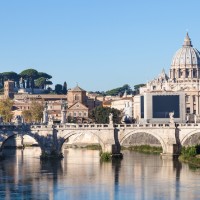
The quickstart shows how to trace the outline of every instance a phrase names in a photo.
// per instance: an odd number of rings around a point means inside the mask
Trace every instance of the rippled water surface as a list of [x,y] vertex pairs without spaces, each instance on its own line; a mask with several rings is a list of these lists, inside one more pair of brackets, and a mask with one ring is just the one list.
[[64,159],[59,162],[41,162],[39,158],[40,153],[40,149],[36,147],[34,148],[27,148],[24,150],[5,150],[3,153],[7,155],[6,159],[0,162],[0,199],[53,199],[60,200],[65,199],[73,200],[80,199],[103,200],[109,199],[113,200],[118,199],[123,200],[130,199],[134,199],[138,200],[143,199],[151,200],[164,199],[168,200],[173,199],[187,200],[200,199],[200,169],[192,169],[186,164],[169,160],[162,160],[159,155],[150,155],[127,151],[123,151],[124,156],[123,160],[119,161],[104,163],[100,162],[99,155],[99,151],[94,150],[76,149],[68,149],[64,151]]

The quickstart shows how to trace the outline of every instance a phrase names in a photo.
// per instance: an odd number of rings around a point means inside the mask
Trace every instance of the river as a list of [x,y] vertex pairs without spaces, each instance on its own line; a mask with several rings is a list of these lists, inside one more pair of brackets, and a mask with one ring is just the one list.
[[84,199],[93,200],[126,200],[130,199],[141,200],[145,199],[150,200],[159,200],[163,199],[170,200],[187,200],[200,199],[200,169],[190,168],[187,164],[167,159],[163,159],[158,155],[151,155],[128,151],[123,151],[124,158],[120,161],[104,162],[100,162],[99,155],[99,151],[95,150],[77,149],[64,149],[64,159],[58,162],[48,161],[39,161],[40,150],[37,146],[33,148],[26,148],[23,150],[4,150],[7,159],[0,161],[0,199],[11,199],[41,200],[45,199],[56,200],[63,200],[61,199],[74,200]]

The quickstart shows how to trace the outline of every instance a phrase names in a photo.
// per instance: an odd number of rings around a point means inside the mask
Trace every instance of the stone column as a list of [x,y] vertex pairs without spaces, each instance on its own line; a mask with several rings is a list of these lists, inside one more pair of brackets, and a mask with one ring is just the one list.
[[197,95],[195,95],[196,103],[196,113],[198,116],[199,112],[199,96]]
[[66,102],[62,102],[61,109],[61,123],[63,124],[67,122],[66,117],[67,110],[67,106]]
[[194,108],[193,96],[191,95],[189,95],[190,108],[190,112],[192,115]]
[[170,69],[170,78],[173,79],[174,78],[173,69]]
[[43,123],[48,123],[48,114],[47,105],[46,103],[43,113]]
[[186,69],[183,69],[182,72],[182,76],[185,80],[186,76]]
[[67,122],[66,117],[66,112],[68,111],[64,110],[61,110],[61,123],[63,124]]
[[176,78],[179,78],[179,70],[178,68],[176,72],[177,74]]

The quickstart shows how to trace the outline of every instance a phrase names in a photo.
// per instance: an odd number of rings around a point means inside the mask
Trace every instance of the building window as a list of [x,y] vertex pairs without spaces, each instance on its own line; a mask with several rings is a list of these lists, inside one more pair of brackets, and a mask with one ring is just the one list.
[[87,113],[84,113],[85,118],[87,115]]
[[75,95],[74,99],[77,101],[79,100],[79,95]]
[[186,69],[186,78],[190,77],[189,76],[189,69]]
[[193,78],[197,78],[197,74],[195,69],[193,69]]
[[196,98],[197,97],[193,96],[193,102],[196,102]]
[[156,90],[156,86],[153,86],[153,90]]
[[189,102],[189,96],[186,96],[186,102]]
[[74,117],[76,117],[76,113],[74,113]]
[[196,110],[195,111],[194,109],[193,114],[196,114]]
[[190,113],[190,108],[188,106],[186,109],[186,113],[190,114],[188,113]]
[[81,111],[79,114],[80,118],[82,115]]

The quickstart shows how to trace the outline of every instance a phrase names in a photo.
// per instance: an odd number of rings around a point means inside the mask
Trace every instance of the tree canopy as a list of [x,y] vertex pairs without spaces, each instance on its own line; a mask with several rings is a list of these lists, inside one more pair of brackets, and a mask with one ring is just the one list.
[[46,83],[46,79],[47,78],[41,77],[35,80],[35,86],[40,88],[44,88],[44,87]]
[[16,81],[19,80],[19,75],[17,73],[10,71],[12,72],[5,72],[1,73],[1,77],[5,80],[4,81],[9,79],[10,80]]
[[134,94],[138,94],[139,92],[139,88],[145,86],[145,84],[138,84],[134,86]]
[[55,93],[58,94],[62,94],[62,85],[60,84],[56,84],[55,87]]
[[127,84],[126,84],[121,87],[116,88],[111,90],[106,91],[106,95],[115,96],[119,95],[123,95],[125,92],[126,90],[127,94],[132,94],[132,90],[131,87]]
[[4,81],[9,80],[7,79],[15,81],[17,86],[19,87],[22,85],[27,88],[34,88],[35,86],[39,88],[46,89],[47,84],[48,85],[52,85],[53,84],[51,80],[52,76],[44,72],[38,72],[37,70],[30,68],[31,69],[26,69],[21,72],[22,73],[17,74],[17,73],[12,71],[10,72],[4,72],[0,73],[0,87],[3,87],[4,83]]
[[10,122],[13,116],[12,109],[13,105],[13,101],[9,99],[4,99],[6,100],[1,100],[0,103],[0,115],[4,118],[2,119],[6,122]]
[[68,93],[67,92],[67,85],[66,80],[63,85],[62,92],[64,94]]
[[104,124],[109,123],[109,114],[112,113],[113,115],[113,122],[116,123],[121,123],[121,117],[122,119],[121,113],[122,112],[118,110],[113,108],[99,106],[95,108],[89,113],[89,118],[93,120],[95,123]]
[[38,72],[38,77],[44,77],[47,81],[47,79],[51,79],[52,77],[52,76],[44,72]]
[[38,77],[38,71],[34,69],[25,69],[27,70],[23,70],[20,74],[20,76],[26,78],[30,78],[30,77],[35,79],[36,78]]
[[36,100],[32,100],[31,104],[30,105],[30,110],[26,110],[22,111],[22,115],[25,121],[28,122],[40,122],[43,116],[44,105],[43,102],[37,102]]

